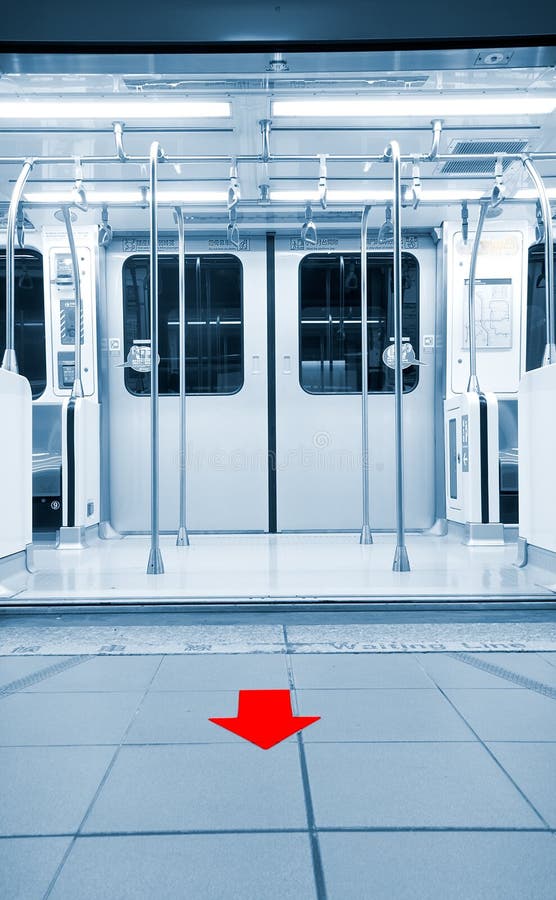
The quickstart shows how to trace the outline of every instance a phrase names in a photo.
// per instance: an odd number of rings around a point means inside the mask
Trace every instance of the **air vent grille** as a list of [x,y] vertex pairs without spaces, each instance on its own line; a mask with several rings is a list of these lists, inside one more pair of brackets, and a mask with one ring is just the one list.
[[[516,140],[492,141],[457,141],[450,151],[455,154],[476,154],[521,153],[528,147],[528,140]],[[495,169],[495,159],[490,160],[462,161],[457,160],[445,162],[440,170],[441,174],[456,175],[494,175]],[[510,160],[504,160],[503,165],[503,172],[512,164]]]
[[226,93],[241,93],[275,91],[311,91],[318,90],[334,92],[343,90],[358,91],[414,89],[423,87],[428,82],[428,76],[414,75],[390,76],[370,78],[325,79],[321,78],[265,78],[193,79],[186,78],[164,80],[128,77],[123,79],[123,84],[128,91],[142,94],[151,93],[180,94],[221,92]]

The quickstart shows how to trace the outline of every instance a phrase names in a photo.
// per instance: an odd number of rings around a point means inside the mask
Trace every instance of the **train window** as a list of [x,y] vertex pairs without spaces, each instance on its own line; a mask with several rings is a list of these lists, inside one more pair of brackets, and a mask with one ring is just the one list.
[[[300,384],[308,393],[356,393],[361,391],[361,341],[360,256],[355,254],[335,255],[310,254],[301,261],[299,273],[300,323]],[[368,255],[368,390],[374,393],[389,393],[394,391],[394,371],[383,364],[382,353],[393,339],[393,268],[391,256]],[[414,256],[404,252],[402,262],[403,306],[403,336],[408,338],[416,349],[419,345],[419,266]],[[414,366],[404,371],[404,391],[409,392],[417,386],[420,371]]]
[[[240,390],[243,383],[243,335],[242,264],[234,255],[186,256],[186,389],[189,394],[232,394]],[[159,261],[159,394],[179,394],[178,256],[162,257]],[[126,260],[123,269],[124,339],[126,356],[134,340],[148,340],[150,332],[150,313],[149,290],[150,265],[148,256],[134,256]],[[130,393],[137,395],[150,395],[150,375],[125,368],[125,384]]]
[[[527,322],[526,361],[526,371],[539,368],[542,364],[546,343],[546,306],[544,245],[534,245],[529,249],[528,268]],[[554,300],[556,302],[556,290]],[[556,252],[554,257],[556,263]]]
[[[46,388],[46,354],[43,263],[42,256],[37,250],[15,250],[15,347],[19,370],[30,382],[33,399],[39,398]],[[4,355],[5,345],[6,311],[5,305],[6,291],[6,250],[0,250],[0,359]]]

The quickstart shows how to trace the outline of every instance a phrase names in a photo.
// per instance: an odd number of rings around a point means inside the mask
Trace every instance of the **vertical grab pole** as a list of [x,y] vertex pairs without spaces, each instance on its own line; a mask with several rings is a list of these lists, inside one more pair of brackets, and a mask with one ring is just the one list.
[[362,392],[362,491],[363,521],[360,538],[360,544],[373,544],[370,522],[369,448],[368,443],[368,331],[367,262],[367,237],[369,216],[371,211],[371,205],[364,206],[361,222],[361,237],[360,241],[361,255],[361,336],[362,354],[361,358]]
[[395,432],[396,444],[395,448],[396,470],[396,521],[397,543],[392,567],[393,571],[402,572],[411,571],[405,540],[404,505],[404,458],[403,435],[403,377],[402,354],[402,277],[401,216],[401,168],[400,149],[397,141],[392,141],[385,150],[385,158],[392,158],[394,195],[393,214],[394,236],[393,246],[394,302],[395,385]]
[[82,297],[81,290],[79,264],[72,225],[70,207],[64,206],[62,210],[69,244],[71,257],[75,292],[75,328],[74,351],[74,378],[71,395],[71,399],[82,398],[84,395],[81,374],[82,367],[81,362],[82,357],[81,348]]
[[8,212],[7,227],[6,256],[6,336],[5,351],[2,364],[2,368],[17,374],[18,368],[15,346],[15,235],[17,220],[17,216],[23,190],[34,165],[34,160],[26,160],[19,175],[13,190]]
[[151,422],[151,545],[146,574],[163,574],[164,568],[159,542],[159,407],[158,380],[158,220],[157,197],[158,162],[164,155],[159,143],[155,140],[150,147],[150,338],[151,364],[151,396],[150,400]]
[[552,226],[552,216],[550,202],[543,179],[530,158],[524,156],[523,163],[534,183],[538,194],[539,201],[541,205],[545,232],[545,281],[546,303],[546,330],[547,334],[543,365],[548,365],[556,363],[556,335],[553,306],[554,300],[554,240]]
[[179,524],[176,545],[181,547],[190,545],[189,537],[186,526],[186,356],[186,345],[185,272],[185,233],[183,212],[181,208],[175,207],[175,213],[178,230],[179,276],[179,383],[180,395],[179,418],[179,453],[180,493]]
[[468,289],[468,323],[469,339],[470,361],[470,375],[467,388],[468,392],[480,393],[480,389],[477,372],[476,337],[475,306],[475,284],[477,261],[482,233],[486,216],[488,209],[488,202],[481,202],[480,213],[471,256]]

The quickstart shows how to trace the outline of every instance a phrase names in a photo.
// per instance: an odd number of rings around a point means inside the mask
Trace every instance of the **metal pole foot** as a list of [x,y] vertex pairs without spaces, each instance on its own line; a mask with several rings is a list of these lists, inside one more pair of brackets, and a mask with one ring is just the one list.
[[187,530],[184,526],[180,526],[179,530],[177,535],[176,546],[180,547],[189,546],[190,542]]
[[99,523],[99,537],[103,540],[123,540],[123,535],[114,528],[109,521],[104,521]]
[[83,549],[87,547],[85,527],[81,526],[63,526],[58,530],[56,547],[61,550],[74,549]]
[[360,544],[365,545],[369,545],[373,544],[373,539],[370,527],[369,525],[363,525],[360,536]]
[[547,343],[545,347],[543,358],[543,366],[545,366],[556,362],[556,344],[552,343]]
[[147,574],[155,575],[164,573],[164,567],[160,549],[151,549],[148,562],[147,570]]
[[396,572],[410,572],[410,565],[406,547],[397,545],[392,568],[392,570]]
[[15,349],[6,349],[3,357],[2,368],[15,374],[19,374],[17,359]]
[[526,539],[520,536],[519,535],[517,545],[517,556],[515,561],[514,566],[521,568],[527,566],[528,562],[528,543]]

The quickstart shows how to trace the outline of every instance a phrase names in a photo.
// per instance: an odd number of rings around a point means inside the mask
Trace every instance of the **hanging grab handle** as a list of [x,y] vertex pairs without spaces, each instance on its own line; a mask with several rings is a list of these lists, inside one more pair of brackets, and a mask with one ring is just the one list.
[[113,125],[114,135],[116,150],[119,160],[123,163],[128,162],[128,156],[124,150],[123,141],[124,122],[114,122]]
[[495,183],[492,189],[491,196],[491,201],[490,205],[493,209],[500,205],[505,198],[506,194],[506,189],[503,180],[503,163],[501,159],[497,159],[495,165]]
[[461,215],[462,235],[464,243],[467,244],[468,239],[469,225],[469,217],[468,204],[467,200],[463,200],[461,204]]
[[75,157],[75,181],[72,196],[72,204],[78,209],[84,212],[88,211],[88,205],[86,193],[83,184],[83,168],[81,160],[79,157]]
[[24,212],[21,206],[18,209],[17,218],[17,222],[16,226],[17,234],[18,245],[20,249],[24,249],[25,239],[25,228],[24,230],[25,217]]
[[239,250],[240,246],[240,236],[239,227],[237,223],[237,205],[233,205],[229,210],[229,221],[227,227],[227,241],[234,249]]
[[261,161],[264,163],[268,163],[271,157],[270,146],[270,137],[272,122],[268,119],[261,119],[259,123],[261,131],[262,144],[261,151]]
[[305,208],[305,220],[301,229],[301,239],[303,242],[304,246],[315,247],[317,246],[317,229],[313,219],[312,205],[308,202]]
[[412,166],[412,182],[413,204],[414,211],[418,208],[422,194],[422,184],[420,174],[420,168],[417,162],[414,162]]
[[431,122],[433,130],[433,139],[431,149],[426,159],[429,161],[434,161],[438,155],[442,131],[443,121],[440,119],[436,119]]
[[103,206],[101,216],[101,221],[102,223],[99,229],[98,240],[99,246],[106,247],[111,244],[113,237],[113,233],[112,228],[109,223],[108,212],[107,206]]
[[542,208],[540,203],[537,199],[536,206],[536,215],[535,238],[535,242],[538,244],[543,244],[545,237],[545,231],[543,215]]
[[240,185],[239,184],[237,163],[235,159],[233,159],[231,164],[229,176],[229,184],[227,198],[227,207],[229,211],[236,207],[241,197]]
[[319,155],[320,164],[319,169],[318,195],[319,201],[322,209],[325,210],[327,206],[327,195],[328,191],[327,178],[327,172],[326,155]]
[[229,184],[227,196],[228,221],[227,230],[227,241],[234,249],[239,250],[240,242],[240,238],[239,227],[237,223],[237,208],[241,197],[241,193],[238,175],[237,160],[234,158],[231,163],[229,175]]

